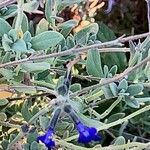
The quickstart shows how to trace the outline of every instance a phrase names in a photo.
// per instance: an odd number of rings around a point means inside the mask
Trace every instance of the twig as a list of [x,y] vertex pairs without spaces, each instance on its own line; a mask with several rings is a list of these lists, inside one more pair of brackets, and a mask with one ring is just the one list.
[[[77,74],[72,74],[73,77],[78,78],[82,80],[92,81],[90,80],[98,81],[99,82],[101,78],[97,77],[89,76],[85,76]],[[53,71],[59,74],[60,75],[64,75],[65,72],[66,71],[60,68],[56,68],[52,67],[51,69],[50,67],[50,71]]]
[[8,89],[12,90],[16,89],[15,90],[19,89],[18,90],[22,88],[23,89],[24,88],[25,89],[29,89],[30,88],[32,90],[41,91],[45,91],[46,92],[54,95],[57,96],[57,92],[56,92],[53,90],[49,89],[45,87],[35,86],[29,86],[23,85],[20,85],[16,86],[10,86],[10,88]]
[[49,54],[40,56],[36,56],[30,57],[23,59],[19,60],[6,63],[0,65],[0,68],[13,66],[27,62],[31,61],[40,60],[41,60],[54,57],[59,57],[69,55],[74,55],[78,53],[86,51],[92,49],[96,48],[100,48],[111,47],[117,45],[121,43],[124,43],[130,40],[134,40],[146,37],[149,35],[150,35],[150,32],[146,33],[145,33],[137,35],[131,36],[124,38],[118,38],[118,39],[106,42],[97,44],[94,44],[89,46],[78,48],[74,48],[64,51],[56,53]]
[[150,31],[150,0],[146,0],[147,4],[147,13],[148,23],[149,33]]
[[14,3],[18,1],[16,0],[6,0],[0,3],[0,8],[5,7]]
[[53,106],[51,105],[48,106],[42,109],[37,113],[28,121],[28,125],[31,125],[41,114],[41,116],[45,114],[51,110],[50,108]]
[[[127,138],[132,141],[135,136],[137,137],[137,141],[142,141],[143,140],[145,142],[150,142],[150,139],[146,139],[146,138],[135,135],[125,132],[123,132],[122,135],[123,137]],[[118,134],[119,136],[119,131],[114,129],[108,129],[112,132],[117,136]]]
[[125,52],[130,52],[130,48],[124,48],[126,47],[122,48],[121,47],[119,48],[104,48],[98,49],[100,53],[104,53],[102,52],[107,53],[109,53],[116,52],[114,53],[118,52],[122,52],[127,53]]
[[89,109],[90,112],[94,114],[97,118],[98,120],[103,119],[117,106],[120,102],[122,99],[121,95],[119,98],[118,96],[118,98],[114,103],[113,101],[112,105],[101,114],[97,113],[94,109],[90,108]]
[[91,86],[85,88],[78,92],[76,92],[70,95],[73,96],[74,96],[82,94],[90,90],[93,90],[100,87],[111,83],[119,80],[126,76],[138,68],[145,64],[149,61],[150,61],[150,56],[144,59],[144,60],[132,67],[128,67],[124,72],[112,78],[107,79],[104,81],[98,84]]

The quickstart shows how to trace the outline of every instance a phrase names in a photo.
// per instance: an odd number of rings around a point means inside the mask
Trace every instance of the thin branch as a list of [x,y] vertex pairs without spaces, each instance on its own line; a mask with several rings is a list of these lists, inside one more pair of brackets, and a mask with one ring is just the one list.
[[73,96],[74,96],[82,94],[91,90],[93,90],[100,87],[111,83],[119,80],[126,76],[140,67],[145,64],[149,61],[150,61],[150,56],[144,59],[144,60],[132,67],[128,67],[124,72],[112,78],[109,78],[102,82],[92,86],[87,87],[78,92],[76,92],[70,95]]
[[147,15],[148,23],[149,33],[150,31],[150,0],[146,0],[147,4]]
[[[73,77],[78,78],[82,80],[92,81],[90,80],[98,81],[99,82],[101,78],[97,77],[89,76],[85,76],[76,74],[72,74]],[[59,74],[60,75],[64,75],[65,72],[66,71],[60,68],[56,68],[52,67],[51,69],[50,67],[50,70],[55,72]]]
[[134,40],[146,37],[149,35],[150,35],[150,32],[146,33],[145,33],[137,35],[131,36],[124,38],[118,38],[118,39],[106,42],[97,44],[94,44],[89,46],[78,48],[74,48],[64,51],[56,53],[49,54],[40,56],[36,56],[30,57],[23,59],[19,60],[6,63],[0,65],[0,68],[13,66],[27,62],[32,61],[30,62],[37,60],[41,60],[54,57],[59,57],[69,55],[74,55],[78,53],[86,51],[91,49],[98,48],[103,48],[115,46],[119,44],[120,46],[120,43],[124,43],[130,40]]
[[122,48],[106,48],[98,49],[100,53],[104,53],[102,52],[107,53],[109,53],[116,52],[114,53],[118,52],[122,52],[127,53],[125,52],[130,52],[130,48],[126,48],[124,47]]
[[[141,141],[139,142],[143,141],[146,142],[150,142],[150,139],[149,139],[135,135],[125,132],[123,132],[122,135],[123,137],[127,138],[132,141],[135,136],[137,137],[137,141]],[[119,131],[115,129],[109,129],[109,131],[110,131],[116,135],[116,136],[119,135]]]
[[6,0],[0,3],[0,8],[5,7],[14,3],[18,1],[16,0]]
[[35,86],[30,86],[24,85],[21,85],[17,86],[10,86],[9,89],[13,91],[14,90],[18,90],[16,89],[20,90],[18,89],[25,89],[23,90],[28,89],[31,91],[33,90],[40,91],[44,91],[53,95],[57,96],[57,92],[53,90],[49,89],[45,87]]

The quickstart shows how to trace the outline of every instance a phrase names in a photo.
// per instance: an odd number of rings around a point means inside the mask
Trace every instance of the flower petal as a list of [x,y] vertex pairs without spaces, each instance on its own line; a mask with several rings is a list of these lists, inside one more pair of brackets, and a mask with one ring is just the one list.
[[112,7],[116,4],[115,0],[108,0],[108,7],[105,11],[106,14],[110,13],[112,9]]
[[81,143],[88,143],[92,141],[100,141],[102,139],[100,135],[97,134],[97,132],[96,128],[92,127],[90,127],[84,126],[80,121],[77,125],[77,129],[79,132],[79,137],[78,142]]
[[39,141],[45,144],[45,146],[49,149],[47,150],[51,150],[51,148],[55,146],[55,143],[52,138],[53,136],[53,131],[50,127],[49,129],[45,134],[40,136],[37,138],[37,142],[39,142]]

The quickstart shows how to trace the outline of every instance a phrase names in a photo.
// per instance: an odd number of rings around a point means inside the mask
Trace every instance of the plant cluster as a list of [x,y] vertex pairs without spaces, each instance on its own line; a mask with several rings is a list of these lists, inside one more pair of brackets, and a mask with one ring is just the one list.
[[[103,9],[104,13],[108,14],[117,3],[117,1],[111,0],[106,1],[92,0],[12,0],[0,0],[0,134],[0,150],[49,150],[53,149],[82,150],[105,150],[109,149],[116,150],[127,150],[129,149],[150,150],[150,95],[149,91],[150,85],[150,32],[127,37],[122,36],[117,38],[112,30],[102,22],[95,21],[94,16],[99,13],[99,9]],[[146,1],[148,12],[148,21],[150,27],[150,1]],[[129,42],[127,47],[123,44]]]

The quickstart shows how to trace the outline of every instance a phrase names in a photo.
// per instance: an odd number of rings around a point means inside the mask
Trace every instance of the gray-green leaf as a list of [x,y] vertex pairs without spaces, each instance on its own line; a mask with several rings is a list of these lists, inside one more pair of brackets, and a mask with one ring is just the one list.
[[21,64],[21,67],[23,71],[30,72],[40,72],[45,70],[50,69],[50,64],[46,62],[39,62],[37,63],[27,63]]
[[0,18],[0,37],[4,36],[3,35],[3,34],[8,33],[11,29],[11,27],[4,19]]
[[130,95],[130,96],[134,96],[137,95],[143,91],[143,85],[141,84],[132,84],[134,85],[130,85],[127,90],[126,92],[131,94]]
[[125,99],[126,104],[131,107],[134,108],[139,108],[140,105],[139,104],[137,100],[133,97],[126,96]]
[[103,73],[101,63],[100,53],[96,50],[89,50],[88,52],[86,64],[87,73],[90,75],[92,75],[96,77],[103,77],[104,76]]
[[98,30],[99,28],[97,23],[91,23],[91,24],[82,29],[78,32],[75,34],[75,40],[77,44],[83,45],[87,44],[88,39],[90,34],[92,33],[93,34],[97,34],[98,32]]
[[32,48],[35,50],[44,50],[50,48],[48,47],[53,47],[55,46],[64,38],[63,35],[58,32],[54,31],[48,31],[41,33],[32,38],[31,42],[32,44]]
[[0,99],[0,106],[3,106],[9,103],[10,102],[6,99]]

